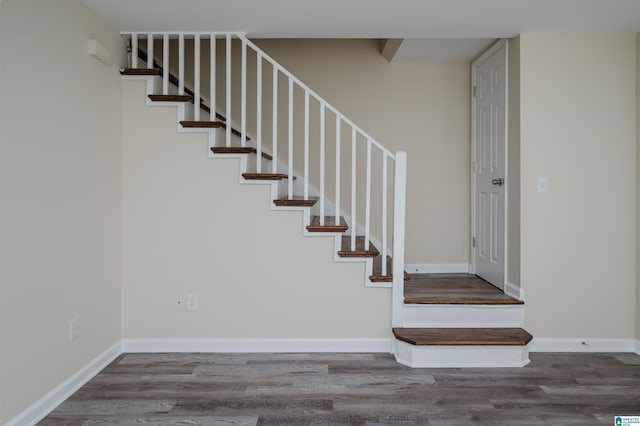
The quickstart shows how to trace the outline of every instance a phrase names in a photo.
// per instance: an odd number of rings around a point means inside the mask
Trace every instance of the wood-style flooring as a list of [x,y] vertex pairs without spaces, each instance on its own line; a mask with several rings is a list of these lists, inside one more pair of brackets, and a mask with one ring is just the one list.
[[520,304],[524,303],[506,295],[500,290],[483,279],[471,274],[410,274],[410,279],[405,282],[405,303],[420,304]]
[[411,369],[397,364],[391,355],[383,354],[123,354],[42,421],[41,425],[370,425],[390,424],[419,425],[613,425],[614,415],[640,415],[640,356],[632,354],[566,354],[534,353],[528,366],[520,368],[460,369]]

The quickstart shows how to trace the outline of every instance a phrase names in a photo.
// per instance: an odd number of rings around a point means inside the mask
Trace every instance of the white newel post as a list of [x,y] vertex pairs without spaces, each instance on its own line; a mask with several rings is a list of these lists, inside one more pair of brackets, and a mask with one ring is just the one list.
[[403,151],[398,151],[395,156],[394,202],[393,231],[393,266],[392,272],[393,276],[392,293],[392,327],[403,327],[404,283],[404,262],[405,228],[406,192],[407,158],[407,154]]

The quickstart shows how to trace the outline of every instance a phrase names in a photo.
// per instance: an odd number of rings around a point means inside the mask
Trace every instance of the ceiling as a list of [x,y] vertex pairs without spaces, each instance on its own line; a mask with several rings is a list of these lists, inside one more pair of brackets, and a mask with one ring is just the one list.
[[[405,39],[393,60],[445,60],[473,57],[478,50],[471,51],[481,44],[483,49],[493,39],[513,36],[526,32],[640,32],[640,0],[82,0],[89,8],[121,31],[232,31],[245,32],[249,38],[386,38]],[[420,39],[457,39],[444,41],[420,42]],[[471,39],[486,39],[482,43]]]

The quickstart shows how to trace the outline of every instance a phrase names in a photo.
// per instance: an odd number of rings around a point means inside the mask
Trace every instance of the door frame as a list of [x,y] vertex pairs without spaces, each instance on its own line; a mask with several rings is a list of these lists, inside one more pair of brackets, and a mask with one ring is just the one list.
[[508,208],[508,191],[510,183],[508,165],[508,150],[509,86],[508,78],[509,74],[509,53],[508,51],[509,43],[508,39],[503,38],[498,40],[476,59],[471,63],[471,86],[470,90],[471,106],[471,132],[470,169],[471,191],[470,196],[471,216],[470,255],[471,253],[470,272],[476,274],[476,248],[473,243],[476,233],[477,206],[476,205],[476,173],[474,169],[474,163],[476,160],[477,134],[476,136],[477,106],[476,98],[474,95],[474,88],[477,82],[477,67],[501,48],[505,48],[505,109],[504,113],[505,117],[504,160],[505,167],[504,172],[505,179],[504,188],[504,243],[504,275],[503,292],[507,290],[508,274],[508,225],[509,221]]

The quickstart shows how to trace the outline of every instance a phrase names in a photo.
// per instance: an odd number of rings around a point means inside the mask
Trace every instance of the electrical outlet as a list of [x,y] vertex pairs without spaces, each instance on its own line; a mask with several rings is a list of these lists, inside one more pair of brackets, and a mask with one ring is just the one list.
[[187,310],[192,311],[197,311],[199,303],[198,298],[198,294],[194,293],[189,293],[187,296]]
[[79,326],[79,320],[76,316],[76,318],[73,318],[70,322],[70,340],[73,341],[79,338],[80,333]]
[[174,310],[177,311],[184,311],[186,307],[186,299],[184,294],[176,294],[174,300]]

